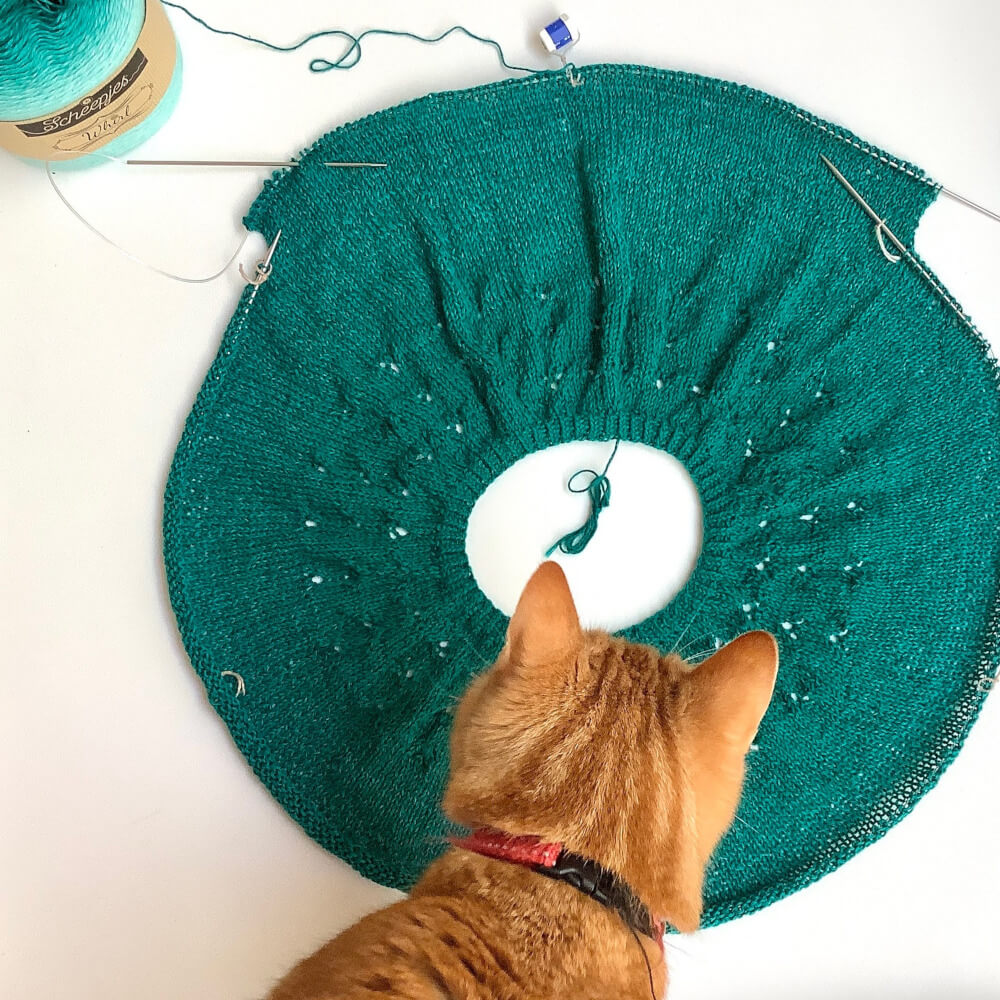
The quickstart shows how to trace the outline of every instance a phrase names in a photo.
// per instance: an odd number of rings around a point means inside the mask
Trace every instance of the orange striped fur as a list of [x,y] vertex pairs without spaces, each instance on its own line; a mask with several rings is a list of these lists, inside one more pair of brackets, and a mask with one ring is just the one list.
[[[777,645],[767,632],[746,632],[694,669],[678,656],[581,628],[565,577],[558,565],[548,561],[530,579],[511,620],[506,644],[494,666],[474,681],[457,709],[451,743],[451,773],[443,804],[448,817],[469,827],[487,826],[557,842],[621,874],[654,913],[682,931],[694,930],[700,921],[704,866],[736,813],[744,775],[744,757],[770,700],[777,668]],[[271,1000],[571,1000],[649,1000],[651,987],[661,997],[668,975],[656,941],[637,940],[618,916],[564,883],[542,878],[526,868],[452,848],[428,868],[407,899],[366,917],[298,965],[271,993]]]

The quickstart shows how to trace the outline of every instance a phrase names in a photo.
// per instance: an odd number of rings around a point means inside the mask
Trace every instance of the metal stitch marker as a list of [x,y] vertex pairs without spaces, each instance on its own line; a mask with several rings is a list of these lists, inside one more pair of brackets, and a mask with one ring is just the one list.
[[[222,276],[236,260],[251,234],[245,233],[237,248],[221,268],[206,276],[190,276],[179,275],[154,265],[125,249],[94,226],[72,205],[57,183],[52,169],[53,163],[46,160],[45,167],[47,179],[54,192],[69,212],[97,237],[140,265],[162,276],[184,283],[201,284],[213,281]],[[249,166],[286,167],[300,166],[300,161],[267,161],[163,160],[123,160],[99,151],[93,151],[89,155],[126,165],[155,166],[208,166],[241,167]],[[266,280],[270,273],[272,257],[281,234],[280,229],[264,259],[257,263],[253,277],[248,275],[240,264],[239,270],[244,279],[257,288]],[[328,167],[367,168],[387,167],[387,163],[374,162],[327,161],[321,165]]]
[[263,259],[258,262],[255,267],[255,272],[253,276],[247,274],[243,267],[242,262],[239,266],[240,273],[247,283],[257,288],[267,280],[272,270],[272,259],[283,231],[279,229],[274,239],[270,245]]

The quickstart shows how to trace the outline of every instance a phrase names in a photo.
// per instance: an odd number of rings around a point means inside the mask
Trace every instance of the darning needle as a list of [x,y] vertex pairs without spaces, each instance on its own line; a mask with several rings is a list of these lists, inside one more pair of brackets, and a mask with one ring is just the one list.
[[832,162],[824,154],[819,154],[821,159],[837,180],[841,183],[851,196],[862,208],[865,212],[876,224],[876,232],[884,233],[896,247],[905,255],[910,254],[904,244],[894,235],[885,222],[874,210]]
[[[821,159],[834,176],[856,202],[875,223],[875,232],[881,251],[889,262],[898,263],[904,256],[926,281],[938,296],[977,337],[981,335],[970,318],[961,308],[955,299],[904,245],[892,232],[884,221],[826,156],[819,154]],[[900,255],[894,255],[886,247],[882,235],[888,236],[895,247],[900,251]],[[971,207],[984,211],[988,215],[993,216],[989,212],[970,202]]]
[[[825,164],[855,199],[876,222],[882,223],[884,231],[891,237],[891,233],[885,228],[883,220],[879,219],[860,195],[825,155],[819,154]],[[995,221],[1000,222],[1000,214],[995,213],[981,205],[949,189],[939,185],[940,192],[950,198],[962,204]]]

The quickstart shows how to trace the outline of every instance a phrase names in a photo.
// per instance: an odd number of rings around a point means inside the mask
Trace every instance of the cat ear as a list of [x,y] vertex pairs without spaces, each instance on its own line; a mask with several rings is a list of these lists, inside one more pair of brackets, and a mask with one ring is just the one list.
[[541,564],[526,584],[508,627],[507,639],[512,661],[520,666],[531,667],[543,666],[564,659],[580,642],[581,630],[577,613],[564,572],[556,562],[548,561]]
[[744,752],[749,748],[772,697],[778,666],[778,646],[773,636],[765,631],[751,631],[736,638],[700,664],[689,675],[692,692],[692,707],[695,715],[704,726]]

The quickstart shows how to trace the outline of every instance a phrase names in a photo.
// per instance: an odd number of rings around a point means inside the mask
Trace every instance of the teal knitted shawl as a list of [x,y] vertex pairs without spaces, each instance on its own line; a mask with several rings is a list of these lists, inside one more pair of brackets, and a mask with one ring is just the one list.
[[[301,167],[269,180],[246,220],[268,238],[283,230],[269,281],[244,293],[183,433],[166,489],[164,535],[170,593],[185,644],[211,700],[259,777],[312,837],[373,879],[405,888],[440,850],[446,826],[439,810],[453,700],[502,644],[506,621],[476,587],[463,549],[469,509],[491,480],[528,452],[567,440],[624,438],[670,452],[687,467],[701,496],[705,539],[694,573],[670,605],[627,631],[630,638],[666,648],[693,617],[707,634],[727,639],[748,628],[769,628],[782,644],[778,689],[750,759],[742,819],[724,839],[707,878],[707,923],[750,912],[832,870],[903,817],[952,761],[973,721],[998,663],[998,372],[982,340],[912,258],[890,264],[879,251],[871,222],[818,159],[828,155],[907,246],[936,189],[921,171],[774,97],[715,80],[631,66],[587,66],[575,88],[561,72],[428,97],[330,132],[303,155]],[[321,160],[387,159],[384,171],[324,170]]]

